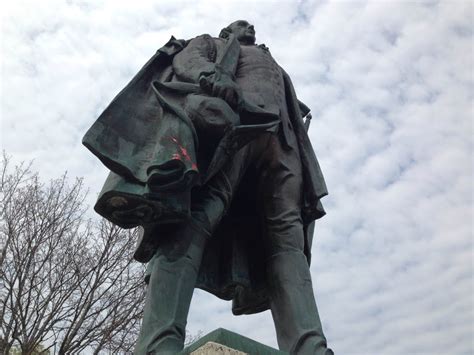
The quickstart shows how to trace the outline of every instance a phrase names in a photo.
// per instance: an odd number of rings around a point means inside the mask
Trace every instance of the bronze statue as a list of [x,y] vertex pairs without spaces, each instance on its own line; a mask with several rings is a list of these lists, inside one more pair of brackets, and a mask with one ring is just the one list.
[[233,314],[251,314],[270,309],[274,320],[280,349],[295,354],[333,354],[327,347],[314,298],[309,268],[314,221],[326,214],[319,200],[328,193],[307,133],[310,116],[308,107],[298,100],[288,75],[276,62],[265,45],[256,45],[254,26],[240,19],[223,29],[217,39],[206,34],[187,41],[171,38],[116,97],[85,135],[83,142],[111,171],[95,207],[98,213],[124,228],[142,226],[142,237],[134,256],[139,261],[148,263],[148,290],[141,333],[136,346],[136,354],[174,354],[183,349],[186,321],[194,288],[199,287],[225,300],[233,300]]

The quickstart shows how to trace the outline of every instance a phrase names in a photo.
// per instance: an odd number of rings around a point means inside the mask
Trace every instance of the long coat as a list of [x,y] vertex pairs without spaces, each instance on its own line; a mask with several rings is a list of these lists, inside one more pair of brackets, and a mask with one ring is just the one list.
[[[190,194],[193,185],[205,183],[204,177],[209,171],[209,165],[223,159],[218,152],[210,159],[199,154],[198,139],[192,123],[181,108],[187,94],[166,92],[165,85],[175,79],[171,61],[189,42],[172,37],[145,65],[131,81],[114,99],[84,136],[82,143],[111,170],[94,208],[98,213],[125,229],[152,222],[175,223],[189,216]],[[256,186],[252,182],[252,177],[243,178],[229,210],[206,247],[196,286],[226,300],[233,300],[233,314],[250,314],[268,309],[265,268],[261,260],[264,253],[259,232],[261,231],[254,200]],[[298,142],[302,167],[304,196],[302,210],[305,233],[305,253],[310,263],[314,221],[325,214],[320,199],[327,194],[325,182],[302,119],[309,111],[307,106],[298,101],[289,76],[283,70],[286,98],[290,119]],[[162,168],[172,166],[174,180],[163,185],[158,172]],[[253,134],[246,130],[247,140],[269,127],[256,125]],[[233,146],[234,151],[245,143],[246,137],[238,136],[226,140],[231,142],[239,141],[241,145]],[[128,210],[135,209],[136,213],[120,213],[124,203]],[[232,152],[232,147],[225,146],[220,151]],[[238,51],[229,55],[238,56]]]

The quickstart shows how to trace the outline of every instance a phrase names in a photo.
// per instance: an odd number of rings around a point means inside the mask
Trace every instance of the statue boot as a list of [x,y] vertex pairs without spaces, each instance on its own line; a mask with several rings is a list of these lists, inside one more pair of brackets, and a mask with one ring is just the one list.
[[205,244],[210,234],[205,229],[200,227],[196,222],[191,219],[178,227],[177,232],[166,236],[160,236],[160,244],[156,253],[148,266],[150,274],[141,330],[134,353],[138,355],[153,354],[176,354],[184,348],[186,322]]
[[309,266],[305,255],[299,251],[289,251],[277,254],[271,257],[267,264],[267,274],[268,274],[270,306],[276,329],[279,348],[292,354],[305,355],[333,355],[332,350],[328,349],[326,339],[323,332],[314,296]]

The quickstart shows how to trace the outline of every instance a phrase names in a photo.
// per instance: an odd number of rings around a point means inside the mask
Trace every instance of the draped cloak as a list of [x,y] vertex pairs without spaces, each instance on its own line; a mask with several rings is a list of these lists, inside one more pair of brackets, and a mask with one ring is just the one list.
[[[272,130],[274,126],[269,116],[254,107],[249,107],[239,115],[260,115],[265,123],[238,127],[222,139],[214,156],[200,154],[198,137],[191,121],[182,108],[190,86],[180,92],[172,66],[173,57],[190,42],[171,37],[167,44],[158,50],[123,90],[117,95],[84,136],[83,144],[109,168],[110,172],[94,208],[98,213],[123,228],[130,228],[151,223],[162,223],[169,226],[189,218],[192,187],[206,183],[206,177],[220,167],[218,162],[226,160],[238,149],[262,132]],[[233,314],[252,314],[268,309],[263,243],[260,236],[261,229],[257,208],[255,179],[250,170],[240,184],[231,205],[205,249],[196,286],[209,292],[222,299],[233,301]],[[298,101],[289,76],[282,70],[289,115],[299,146],[303,180],[303,199],[302,214],[305,236],[305,254],[310,264],[314,221],[325,214],[320,199],[327,194],[325,182],[302,119],[310,112],[307,106]],[[143,245],[143,240],[134,257],[140,261],[149,261],[139,252]],[[237,63],[239,52],[235,50],[229,54]],[[179,89],[171,90],[165,85],[172,83]]]

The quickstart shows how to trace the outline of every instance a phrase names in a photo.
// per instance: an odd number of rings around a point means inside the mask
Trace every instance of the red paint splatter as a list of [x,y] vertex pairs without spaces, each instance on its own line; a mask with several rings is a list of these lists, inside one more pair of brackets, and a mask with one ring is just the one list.
[[180,145],[179,146],[179,147],[181,151],[181,153],[186,160],[191,161],[192,161],[186,149]]
[[175,153],[172,155],[172,159],[182,160],[183,158],[189,162],[191,162],[191,168],[195,170],[198,170],[197,163],[193,162],[186,148],[183,147],[175,137],[170,137],[171,141],[178,145],[180,152],[181,153]]

